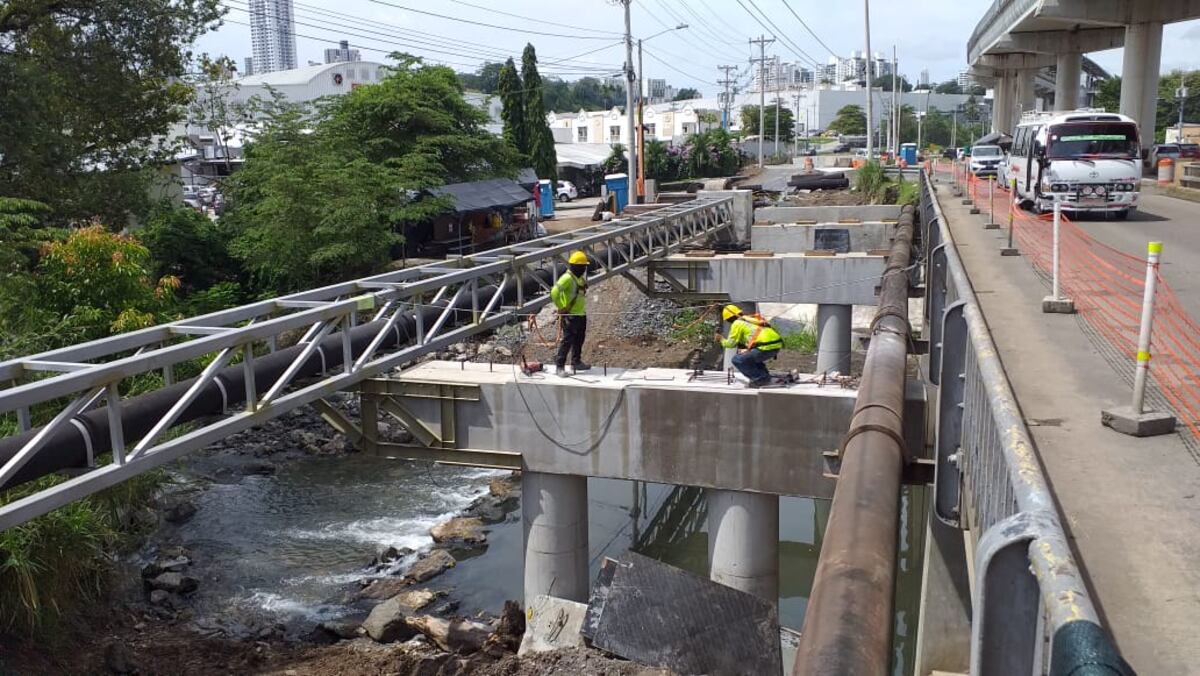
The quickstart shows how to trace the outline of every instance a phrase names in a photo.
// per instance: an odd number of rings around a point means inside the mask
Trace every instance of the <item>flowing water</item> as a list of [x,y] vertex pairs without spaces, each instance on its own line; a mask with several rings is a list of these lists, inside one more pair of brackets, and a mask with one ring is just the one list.
[[[353,455],[346,457],[311,457],[280,464],[276,476],[251,476],[234,483],[214,484],[194,497],[198,512],[190,521],[165,533],[162,538],[191,548],[201,586],[193,601],[199,618],[251,617],[267,623],[280,622],[299,634],[321,621],[364,612],[345,600],[365,576],[364,567],[381,547],[392,546],[423,550],[433,545],[428,530],[486,492],[489,479],[503,472],[440,467]],[[703,490],[594,478],[589,483],[591,565],[593,575],[604,557],[617,557],[630,548],[701,575],[708,574]],[[430,588],[447,590],[462,614],[499,611],[505,600],[522,598],[522,532],[519,509],[504,522],[490,527],[487,549],[427,583]],[[829,506],[827,501],[797,498],[780,499],[781,623],[797,630],[802,624]],[[913,528],[925,519],[924,491],[904,491],[896,618],[896,674],[911,673],[924,528]]]

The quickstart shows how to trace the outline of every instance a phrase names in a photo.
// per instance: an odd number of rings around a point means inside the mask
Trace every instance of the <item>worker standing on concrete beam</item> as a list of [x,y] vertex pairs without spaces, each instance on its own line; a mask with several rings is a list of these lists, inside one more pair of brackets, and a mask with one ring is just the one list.
[[738,306],[730,304],[722,308],[722,319],[730,325],[728,338],[716,334],[717,341],[726,349],[736,348],[740,351],[732,359],[733,365],[750,380],[749,387],[754,388],[762,387],[771,383],[770,373],[765,364],[778,356],[783,344],[781,335],[759,314],[745,315]]
[[583,251],[574,251],[568,258],[568,269],[557,281],[551,291],[551,298],[558,311],[561,329],[561,336],[556,358],[556,375],[563,376],[568,375],[565,366],[569,355],[572,359],[572,373],[589,370],[591,366],[582,361],[582,351],[587,329],[586,302],[588,258]]

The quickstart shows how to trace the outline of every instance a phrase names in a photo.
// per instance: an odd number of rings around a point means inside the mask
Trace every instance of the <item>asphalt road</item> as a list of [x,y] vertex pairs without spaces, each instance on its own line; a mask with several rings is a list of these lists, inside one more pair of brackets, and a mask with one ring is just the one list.
[[1084,229],[1103,243],[1141,258],[1145,258],[1147,242],[1152,241],[1163,241],[1162,275],[1176,292],[1180,301],[1194,319],[1200,320],[1200,203],[1150,193],[1142,192],[1140,207],[1127,221],[1092,219],[1077,221]]

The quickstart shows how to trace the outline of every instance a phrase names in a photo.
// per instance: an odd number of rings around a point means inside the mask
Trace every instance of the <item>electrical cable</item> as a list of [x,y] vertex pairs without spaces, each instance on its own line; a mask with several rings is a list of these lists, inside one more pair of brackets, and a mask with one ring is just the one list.
[[519,33],[576,39],[591,40],[612,40],[607,36],[593,36],[570,34],[554,33],[507,26],[503,26],[460,18],[419,9],[416,9],[384,0],[368,0],[374,3],[416,13],[457,22],[480,26],[496,30],[505,30]]
[[829,52],[831,56],[838,57],[837,53],[825,43],[821,39],[808,25],[792,7],[788,2],[788,0],[782,0],[784,5],[793,15],[816,41]]
[[458,4],[490,12],[541,24],[599,33],[603,33],[611,35],[623,35],[619,32],[553,22],[541,17],[529,17],[471,3],[464,0],[449,0]]

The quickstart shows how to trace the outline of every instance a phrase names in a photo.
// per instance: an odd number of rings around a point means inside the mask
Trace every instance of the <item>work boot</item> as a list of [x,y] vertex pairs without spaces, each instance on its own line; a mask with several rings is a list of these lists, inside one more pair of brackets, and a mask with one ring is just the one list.
[[763,379],[756,380],[748,383],[748,387],[752,389],[758,389],[769,385],[773,382],[771,378],[765,378]]
[[567,370],[564,366],[556,366],[555,371],[555,375],[561,377],[566,377],[570,375]]
[[574,372],[578,372],[587,371],[593,368],[589,364],[582,362],[578,362],[572,366]]

